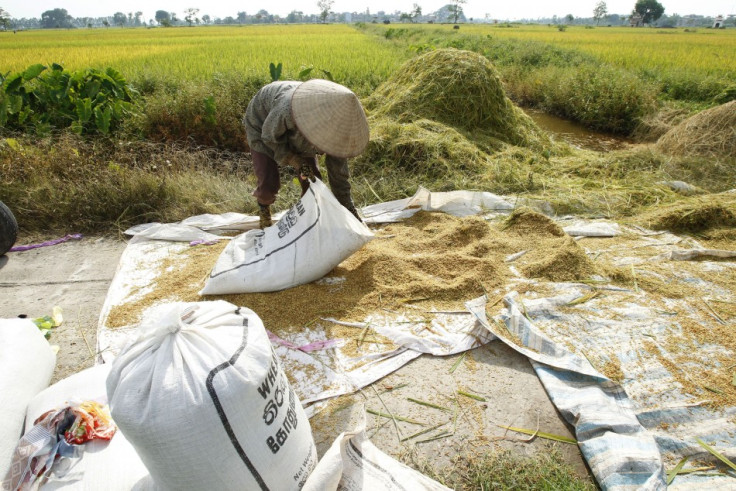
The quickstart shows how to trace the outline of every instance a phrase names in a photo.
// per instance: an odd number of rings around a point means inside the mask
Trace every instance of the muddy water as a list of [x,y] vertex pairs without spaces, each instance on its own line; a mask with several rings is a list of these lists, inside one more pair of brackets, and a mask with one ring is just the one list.
[[632,142],[622,137],[611,135],[590,130],[576,123],[533,109],[523,109],[537,124],[540,127],[546,131],[556,140],[566,142],[571,145],[578,148],[603,152],[625,148]]

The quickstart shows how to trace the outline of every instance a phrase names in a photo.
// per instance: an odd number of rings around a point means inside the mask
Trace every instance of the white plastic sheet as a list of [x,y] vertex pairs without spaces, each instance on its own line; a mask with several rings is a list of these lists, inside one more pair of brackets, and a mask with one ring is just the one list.
[[418,211],[442,212],[461,217],[480,214],[487,217],[507,215],[517,208],[523,206],[530,206],[545,214],[550,215],[555,214],[548,202],[534,200],[520,199],[501,196],[486,192],[468,191],[432,192],[420,186],[415,195],[409,198],[381,203],[364,207],[361,212],[365,219],[366,223],[388,223],[397,222],[410,217]]
[[[736,293],[713,282],[714,278],[736,277],[736,262],[728,260],[733,251],[713,255],[691,238],[682,238],[670,233],[626,227],[626,234],[614,239],[589,238],[580,243],[591,258],[604,254],[610,263],[635,271],[637,278],[653,277],[671,283],[695,286],[701,295],[670,298],[638,287],[628,288],[605,284],[557,283],[518,278],[506,287],[511,292],[517,285],[525,293],[507,296],[507,309],[497,319],[519,338],[521,346],[500,332],[497,323],[489,322],[487,327],[513,348],[529,357],[552,400],[564,416],[575,426],[581,449],[601,486],[607,489],[655,489],[664,487],[664,475],[659,467],[670,470],[686,455],[691,461],[715,461],[697,442],[696,438],[707,442],[732,461],[736,458],[736,407],[710,405],[720,394],[703,389],[698,397],[684,389],[680,380],[704,361],[724,356],[736,359],[736,347],[702,341],[695,347],[683,348],[685,325],[696,325],[706,329],[718,326],[736,326],[736,317],[717,316],[712,306],[736,303]],[[733,486],[733,477],[711,472],[677,475],[670,489],[728,489]],[[617,382],[607,379],[600,370],[603,366],[619,367],[621,379]],[[693,360],[682,360],[682,349],[697,352]],[[482,317],[486,313],[471,302],[468,306]],[[593,292],[594,287],[599,294],[580,303],[575,302]],[[675,258],[698,258],[696,262],[684,263]],[[656,443],[657,459],[652,454],[652,441]],[[696,385],[708,383],[689,377]],[[640,426],[632,424],[632,413]],[[719,373],[728,367],[714,368]]]
[[144,226],[140,226],[134,229],[128,229],[125,233],[129,235],[133,235],[131,242],[136,242],[146,240],[187,241],[185,242],[198,241],[210,241],[224,239],[224,237],[206,232],[199,228],[190,225],[180,224],[171,224],[151,223]]
[[[633,334],[656,336],[672,325],[669,312],[651,304],[647,293],[604,284],[597,286],[604,294],[577,307],[585,312],[585,317],[570,314],[567,304],[592,291],[589,285],[529,280],[509,265],[518,274],[505,289],[512,292],[517,284],[524,287],[523,310],[542,336],[523,337],[528,346],[513,347],[530,357],[553,402],[575,427],[598,482],[612,489],[657,488],[662,486],[661,461],[670,470],[684,454],[701,460],[711,457],[695,443],[696,436],[710,443],[734,461],[736,408],[730,407],[715,410],[683,396],[667,366],[637,356],[636,348],[644,339]],[[381,312],[355,325],[356,330],[369,326],[395,342],[393,349],[372,352],[369,364],[343,355],[339,348],[306,352],[293,348],[320,342],[334,342],[325,336],[325,320],[274,345],[286,368],[296,374],[295,386],[303,400],[315,401],[354,390],[403,365],[421,352],[443,354],[445,338],[435,339],[420,332],[407,312],[393,317]],[[615,266],[643,268],[656,262],[671,261],[671,281],[683,281],[709,289],[708,275],[735,275],[736,267],[730,259],[734,251],[710,253],[692,239],[603,220],[573,220],[558,220],[567,231],[580,239],[579,243],[593,259],[603,255]],[[523,205],[531,205],[548,214],[553,214],[549,205],[472,192],[432,193],[421,188],[413,197],[365,207],[361,213],[367,223],[388,223],[408,218],[419,210],[444,211],[464,215],[476,213],[487,217],[502,216]],[[694,489],[728,488],[734,481],[730,476],[688,474],[677,476],[671,488]],[[582,348],[592,359],[608,359],[615,353],[626,379],[619,385],[607,379],[585,358],[575,354]],[[456,336],[477,332],[462,314],[444,330],[459,350],[469,339],[458,342]],[[137,263],[146,252],[132,249],[125,254],[120,266],[130,268],[120,279],[134,277],[145,262]],[[497,319],[531,332],[510,303],[506,317]],[[689,302],[702,299],[685,299],[669,303],[667,310],[692,311]],[[700,260],[687,266],[701,270],[698,276],[678,269],[679,258]],[[605,418],[595,416],[600,407],[614,410]],[[733,292],[720,292],[720,298],[734,302]],[[699,316],[698,322],[718,322],[716,318]],[[119,295],[112,304],[123,302],[127,294]],[[468,302],[470,312],[478,308],[478,303]],[[621,452],[620,442],[628,442],[626,451]],[[512,263],[523,251],[506,259]],[[624,432],[616,433],[619,422]],[[652,453],[652,437],[657,445]],[[709,261],[709,255],[722,261]],[[708,357],[708,347],[701,354]],[[666,358],[666,347],[660,346]]]
[[512,295],[505,298],[507,312],[503,316],[507,329],[521,341],[522,346],[512,341],[508,335],[486,319],[484,296],[468,304],[483,325],[508,345],[531,359],[537,373],[555,405],[569,423],[575,426],[578,444],[602,489],[626,489],[633,486],[641,490],[664,490],[664,470],[660,454],[654,439],[640,424],[632,408],[632,404],[623,389],[596,370],[587,359],[571,353],[545,336],[522,314]]
[[563,230],[569,235],[575,237],[613,237],[621,234],[621,230],[619,224],[611,221],[594,221],[576,220],[569,224],[563,224]]
[[685,249],[681,250],[674,250],[667,253],[660,257],[674,261],[687,261],[704,258],[721,259],[736,258],[736,251],[732,251],[713,249]]

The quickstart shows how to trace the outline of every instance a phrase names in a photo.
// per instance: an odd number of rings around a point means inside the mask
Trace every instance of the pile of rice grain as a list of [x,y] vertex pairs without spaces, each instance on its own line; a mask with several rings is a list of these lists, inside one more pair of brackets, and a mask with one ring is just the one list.
[[532,278],[543,278],[553,281],[574,281],[588,278],[596,272],[596,268],[583,249],[570,237],[563,230],[560,226],[548,217],[528,208],[521,208],[514,211],[506,221],[504,232],[510,237],[514,237],[521,247],[528,251],[518,262],[521,270],[525,276]]
[[504,258],[521,250],[529,251],[514,263],[529,275],[557,280],[581,277],[591,272],[584,251],[549,218],[528,209],[517,214],[503,227],[494,226],[480,217],[459,218],[443,213],[419,212],[404,222],[389,225],[377,231],[377,237],[337,267],[323,280],[278,292],[199,297],[198,292],[225,245],[191,248],[165,260],[148,294],[112,309],[106,323],[108,327],[120,327],[137,322],[143,310],[154,303],[170,300],[187,301],[222,299],[255,310],[268,328],[278,334],[301,328],[326,316],[361,322],[366,315],[381,309],[400,310],[408,304],[427,308],[462,309],[465,301],[504,286],[512,274]]

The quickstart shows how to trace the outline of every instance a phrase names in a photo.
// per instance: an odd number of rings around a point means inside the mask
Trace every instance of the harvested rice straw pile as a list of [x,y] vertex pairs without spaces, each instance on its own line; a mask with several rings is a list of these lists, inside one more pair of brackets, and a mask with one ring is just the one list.
[[676,233],[701,233],[710,229],[731,228],[736,227],[736,194],[727,192],[684,199],[669,205],[656,207],[638,216],[636,221],[644,227],[656,230],[666,230]]
[[457,129],[487,135],[513,145],[540,148],[551,145],[549,138],[526,114],[513,104],[506,95],[496,69],[486,57],[474,52],[450,48],[434,50],[407,61],[395,74],[379,87],[365,103],[376,115],[391,115],[403,123],[425,119],[439,122]]
[[660,138],[657,143],[657,148],[664,153],[672,155],[688,155],[736,158],[736,100],[701,112],[687,119],[676,126]]

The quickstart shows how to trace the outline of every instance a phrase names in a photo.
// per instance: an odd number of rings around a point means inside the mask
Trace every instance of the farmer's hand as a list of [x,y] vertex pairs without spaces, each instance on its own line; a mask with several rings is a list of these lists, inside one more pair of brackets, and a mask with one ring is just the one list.
[[359,215],[354,205],[349,205],[351,206],[346,206],[347,210],[351,213],[362,223],[364,223],[362,219]]
[[270,210],[270,205],[263,205],[259,203],[259,228],[262,229],[272,226],[272,220]]
[[316,182],[316,178],[311,163],[307,161],[303,161],[299,169],[299,173],[302,180],[308,180],[312,182]]
[[286,165],[292,167],[294,170],[299,171],[305,160],[299,155],[291,152],[287,154],[282,163],[282,165]]

